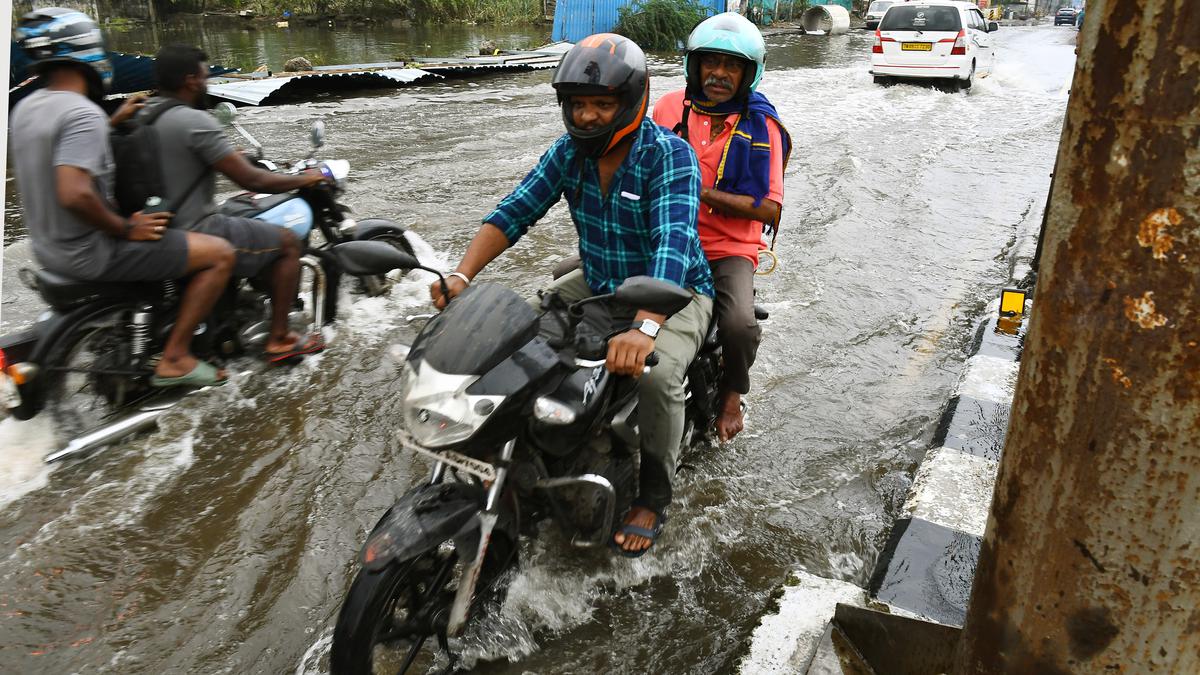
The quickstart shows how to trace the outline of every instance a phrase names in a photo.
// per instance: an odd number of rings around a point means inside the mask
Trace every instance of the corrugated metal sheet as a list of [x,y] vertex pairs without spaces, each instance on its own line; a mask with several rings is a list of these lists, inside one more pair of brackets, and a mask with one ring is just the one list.
[[[553,21],[552,39],[556,41],[563,40],[574,42],[593,34],[612,31],[617,21],[619,8],[631,4],[637,0],[558,0]],[[726,7],[726,0],[699,0],[699,4],[708,8],[711,14],[723,12]]]
[[315,92],[345,91],[359,89],[405,86],[434,79],[441,79],[441,75],[414,68],[398,68],[375,70],[361,70],[350,72],[314,72],[295,75],[254,79],[225,79],[210,81],[208,92],[212,97],[250,105],[274,104],[287,101],[308,99]]

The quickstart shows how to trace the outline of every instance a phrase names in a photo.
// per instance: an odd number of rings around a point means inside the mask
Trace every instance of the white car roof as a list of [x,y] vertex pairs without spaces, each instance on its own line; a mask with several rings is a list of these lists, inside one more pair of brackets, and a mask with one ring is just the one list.
[[894,3],[891,7],[899,7],[909,5],[932,6],[944,6],[957,8],[961,10],[978,9],[978,5],[970,2],[951,0],[905,0]]

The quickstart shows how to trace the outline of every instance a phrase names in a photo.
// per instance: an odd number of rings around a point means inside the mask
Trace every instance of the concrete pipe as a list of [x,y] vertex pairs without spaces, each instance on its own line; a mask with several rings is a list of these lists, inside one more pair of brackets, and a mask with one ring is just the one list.
[[848,11],[840,5],[814,5],[805,11],[802,17],[803,26],[806,32],[810,33],[820,31],[827,35],[842,34],[848,32],[850,24],[850,16]]

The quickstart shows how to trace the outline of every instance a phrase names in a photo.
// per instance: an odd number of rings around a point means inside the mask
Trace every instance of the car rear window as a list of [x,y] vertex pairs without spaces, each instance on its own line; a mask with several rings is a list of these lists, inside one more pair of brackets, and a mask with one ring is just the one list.
[[899,5],[890,7],[884,16],[878,30],[885,31],[957,31],[961,28],[958,9],[952,7],[938,6],[906,5]]
[[881,13],[895,3],[890,1],[881,1],[872,2],[868,9],[868,13]]

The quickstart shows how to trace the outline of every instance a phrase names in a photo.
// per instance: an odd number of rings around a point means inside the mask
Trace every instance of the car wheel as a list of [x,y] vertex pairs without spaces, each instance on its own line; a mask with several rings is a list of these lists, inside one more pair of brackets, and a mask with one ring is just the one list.
[[970,73],[966,79],[957,81],[958,86],[958,90],[965,93],[971,89],[973,81],[973,77],[975,72],[975,64],[973,63]]
[[893,78],[888,76],[874,76],[873,79],[874,84],[887,87],[893,85]]

